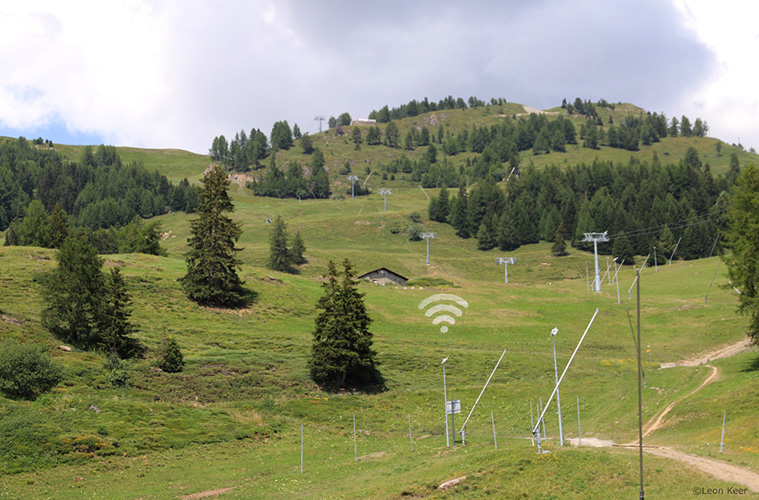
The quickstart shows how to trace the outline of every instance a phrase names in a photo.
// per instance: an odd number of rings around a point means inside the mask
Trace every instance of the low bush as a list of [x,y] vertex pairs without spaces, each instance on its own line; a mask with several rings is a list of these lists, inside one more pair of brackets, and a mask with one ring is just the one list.
[[12,341],[6,341],[0,344],[0,389],[7,397],[16,398],[34,399],[36,396],[49,390],[60,382],[63,378],[63,369],[60,364],[52,360],[47,349],[43,346],[36,344],[22,344]]

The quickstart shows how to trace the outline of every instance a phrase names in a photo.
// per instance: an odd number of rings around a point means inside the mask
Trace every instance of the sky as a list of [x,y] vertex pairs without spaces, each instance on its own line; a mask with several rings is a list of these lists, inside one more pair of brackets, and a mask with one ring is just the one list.
[[759,3],[751,0],[481,0],[458,1],[430,0],[369,2],[358,0],[260,0],[244,1],[162,0],[28,1],[0,3],[0,136],[43,138],[65,144],[103,144],[149,148],[176,148],[206,154],[214,137],[223,134],[230,140],[238,130],[260,129],[269,135],[274,122],[284,120],[311,134],[318,132],[317,115],[328,117],[346,112],[358,119],[383,106],[396,107],[413,99],[475,96],[486,101],[494,97],[542,109],[558,106],[564,98],[629,103],[672,117],[702,118],[710,127],[709,135],[759,149],[759,66],[754,58],[759,52]]

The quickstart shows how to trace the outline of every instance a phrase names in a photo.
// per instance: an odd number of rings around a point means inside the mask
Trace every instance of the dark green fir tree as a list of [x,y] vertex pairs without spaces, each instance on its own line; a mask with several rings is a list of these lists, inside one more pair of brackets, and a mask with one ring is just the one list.
[[286,224],[281,216],[277,216],[273,222],[269,239],[270,245],[269,260],[268,267],[273,270],[281,272],[289,272],[291,267],[290,251],[287,244],[287,231]]
[[343,262],[342,280],[334,262],[329,261],[327,280],[323,284],[324,294],[317,303],[318,314],[316,318],[311,358],[309,364],[311,378],[317,383],[333,390],[348,387],[381,388],[384,382],[375,359],[376,353],[372,347],[373,335],[369,330],[370,319],[363,300],[363,294],[358,291],[351,263],[346,258]]
[[180,279],[184,289],[190,299],[202,305],[218,307],[239,307],[244,305],[250,300],[250,292],[243,287],[243,282],[237,273],[241,262],[234,257],[241,249],[235,246],[242,232],[238,224],[225,215],[234,208],[227,192],[230,183],[226,174],[220,166],[216,165],[204,176],[199,194],[198,219],[191,221],[191,236],[188,240],[190,250],[186,256],[187,274]]

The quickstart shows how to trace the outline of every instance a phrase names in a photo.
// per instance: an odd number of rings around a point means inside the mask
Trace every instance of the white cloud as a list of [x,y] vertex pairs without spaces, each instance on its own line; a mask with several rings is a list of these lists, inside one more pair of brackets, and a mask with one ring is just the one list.
[[[328,3],[291,0],[240,2],[122,0],[66,2],[48,1],[16,2],[0,15],[0,126],[32,129],[60,122],[72,130],[97,134],[110,144],[150,147],[177,147],[204,153],[214,136],[256,127],[268,134],[274,121],[286,119],[307,131],[317,131],[314,115],[337,115],[345,111],[360,117],[385,104],[396,106],[412,99],[477,96],[481,98],[501,97],[539,107],[557,106],[563,97],[629,101],[671,115],[686,114],[706,118],[716,136],[722,132],[723,121],[748,130],[754,111],[723,113],[732,97],[751,102],[746,86],[735,84],[735,75],[756,80],[741,44],[725,45],[722,31],[711,32],[702,18],[714,18],[708,2],[667,3],[645,0],[631,4],[625,0],[534,1],[472,0],[466,3],[425,0],[373,3],[338,0]],[[712,69],[712,54],[704,44],[720,55],[721,67],[730,78],[716,74],[706,87],[703,82]],[[751,16],[743,16],[736,26],[749,31]],[[693,25],[688,30],[683,25],[683,18]]]
[[685,25],[694,31],[702,42],[717,55],[718,66],[702,86],[686,94],[679,104],[687,115],[701,115],[710,125],[711,135],[731,143],[740,141],[747,147],[759,147],[759,133],[756,126],[756,118],[759,114],[759,95],[756,90],[756,83],[759,79],[759,70],[753,58],[759,51],[759,28],[756,23],[759,13],[759,3],[739,1],[713,2],[706,0],[679,0],[675,3],[684,16]]

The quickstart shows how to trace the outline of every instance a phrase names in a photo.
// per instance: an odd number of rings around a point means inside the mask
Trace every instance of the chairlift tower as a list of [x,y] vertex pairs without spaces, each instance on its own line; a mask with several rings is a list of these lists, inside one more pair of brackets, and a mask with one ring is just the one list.
[[380,188],[379,193],[380,194],[384,196],[384,211],[387,211],[387,195],[393,194],[389,188]]
[[355,181],[359,181],[359,177],[354,175],[350,175],[346,177],[351,181],[351,198],[354,199],[354,189]]
[[508,283],[508,265],[511,264],[515,264],[516,262],[516,258],[514,257],[498,257],[500,258],[496,258],[496,263],[499,265],[504,265],[505,267],[505,283]]
[[322,123],[325,119],[326,118],[322,115],[318,115],[313,119],[319,122],[319,133],[323,132],[322,131]]
[[426,232],[424,233],[420,233],[420,237],[426,240],[427,240],[427,260],[425,264],[430,265],[429,243],[429,240],[435,238],[435,233],[430,233]]
[[600,293],[601,291],[600,274],[599,269],[597,247],[598,242],[608,242],[609,240],[607,235],[608,231],[602,233],[584,233],[584,238],[583,242],[594,242],[595,268],[595,289],[596,293]]

